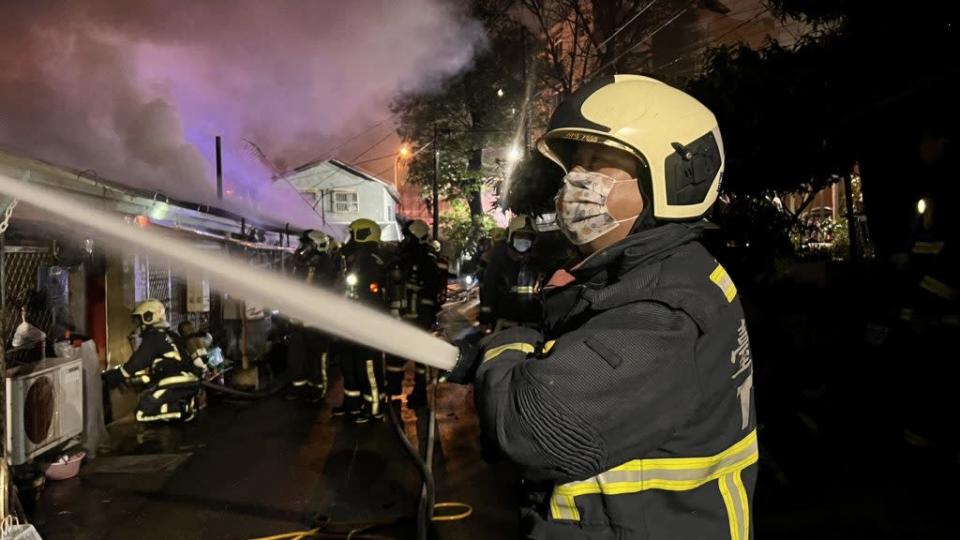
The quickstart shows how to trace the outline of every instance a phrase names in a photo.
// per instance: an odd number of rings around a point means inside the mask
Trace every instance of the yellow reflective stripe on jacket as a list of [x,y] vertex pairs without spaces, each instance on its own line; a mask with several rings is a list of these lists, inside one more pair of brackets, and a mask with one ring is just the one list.
[[717,268],[710,274],[710,280],[716,284],[721,290],[727,299],[728,303],[732,303],[737,294],[737,290],[732,280],[727,273],[723,266],[718,264]]
[[142,422],[147,422],[161,420],[180,419],[183,414],[179,411],[167,413],[163,413],[155,415],[147,415],[140,411],[136,411],[136,420]]
[[542,354],[545,356],[549,354],[552,350],[555,345],[556,341],[557,340],[548,340],[544,345],[542,350]]
[[936,295],[949,301],[957,300],[958,290],[939,280],[928,275],[923,277],[920,287]]
[[158,386],[161,388],[179,384],[192,383],[196,383],[200,380],[195,375],[182,373],[181,375],[166,377],[160,380]]
[[511,292],[522,294],[534,294],[534,286],[514,286],[511,288]]
[[940,241],[931,242],[925,241],[918,241],[913,245],[912,252],[915,254],[930,254],[935,255],[940,253],[944,247],[944,242]]
[[534,353],[535,349],[534,345],[527,343],[517,342],[496,347],[486,351],[483,358],[483,363],[494,359],[505,352],[512,350],[520,351],[526,354]]
[[[725,476],[736,474],[758,460],[758,448],[756,430],[742,440],[718,455],[702,458],[661,458],[633,460],[589,479],[558,485],[554,489],[550,504],[552,517],[557,520],[580,520],[580,513],[575,500],[577,496],[593,494],[613,495],[639,493],[646,490],[689,491]],[[742,498],[731,496],[731,505]],[[747,509],[743,508],[742,516],[747,516]],[[747,503],[744,489],[743,504]],[[735,487],[736,481],[730,480]]]

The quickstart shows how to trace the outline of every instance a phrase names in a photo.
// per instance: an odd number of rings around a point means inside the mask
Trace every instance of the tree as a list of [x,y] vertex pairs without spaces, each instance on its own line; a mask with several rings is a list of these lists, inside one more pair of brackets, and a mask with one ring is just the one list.
[[469,207],[463,200],[453,200],[445,211],[441,213],[440,219],[442,228],[446,234],[445,252],[454,259],[458,259],[462,256],[475,252],[479,237],[487,235],[495,223],[491,217],[486,215],[472,215]]
[[[652,39],[663,30],[707,3],[687,0],[522,0],[522,5],[529,14],[544,46],[538,57],[538,71],[541,85],[552,93],[565,96],[577,89],[582,83],[599,75],[609,75],[619,72],[645,72],[652,54]],[[688,26],[686,34],[693,29]]]
[[772,41],[757,51],[741,46],[709,50],[704,73],[688,85],[688,90],[716,113],[723,133],[728,159],[723,188],[726,193],[763,199],[787,192],[806,192],[809,196],[831,182],[850,173],[857,162],[863,173],[867,209],[883,215],[882,219],[871,219],[872,233],[910,219],[908,204],[914,200],[908,179],[916,176],[917,148],[923,131],[947,118],[955,118],[956,106],[950,81],[956,78],[958,67],[951,54],[957,47],[954,25],[957,9],[955,4],[919,0],[906,9],[882,9],[872,3],[849,0],[770,0],[777,16],[798,18],[812,25],[814,32],[789,50]]
[[829,97],[834,90],[829,78],[823,76],[822,51],[814,43],[795,51],[783,48],[775,42],[768,42],[762,49],[756,51],[744,45],[717,48],[709,52],[703,76],[689,83],[687,90],[714,112],[721,127],[727,159],[722,190],[727,194],[785,200],[788,193],[804,193],[804,201],[794,213],[794,222],[818,192],[852,169],[856,157],[835,136],[831,126],[843,112],[836,109]]
[[502,0],[474,0],[472,15],[484,24],[488,34],[488,48],[476,57],[472,67],[434,93],[402,96],[394,102],[393,110],[399,119],[398,134],[417,148],[431,145],[436,135],[438,147],[419,153],[411,161],[407,178],[429,190],[434,176],[434,151],[440,151],[439,184],[441,197],[446,200],[463,199],[468,200],[471,214],[477,216],[484,214],[480,194],[484,181],[493,175],[490,165],[483,162],[484,149],[508,146],[517,133],[524,93],[522,48],[524,44],[522,26],[507,13],[512,2]]

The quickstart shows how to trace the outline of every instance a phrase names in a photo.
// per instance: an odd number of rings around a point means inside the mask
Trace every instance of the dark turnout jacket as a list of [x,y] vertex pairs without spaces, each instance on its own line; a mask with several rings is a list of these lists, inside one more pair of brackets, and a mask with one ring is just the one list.
[[753,396],[752,358],[742,309],[732,279],[699,242],[698,226],[671,224],[634,234],[571,269],[566,285],[546,289],[544,336],[529,328],[512,328],[491,337],[476,377],[476,399],[485,441],[518,465],[532,491],[530,505],[523,510],[523,524],[528,538],[573,539],[751,539],[750,504],[755,484],[758,453]]

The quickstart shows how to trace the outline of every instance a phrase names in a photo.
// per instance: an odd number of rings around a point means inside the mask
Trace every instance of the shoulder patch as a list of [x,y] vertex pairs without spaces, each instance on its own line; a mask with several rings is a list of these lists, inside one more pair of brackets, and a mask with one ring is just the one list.
[[737,290],[732,280],[727,273],[723,266],[718,264],[715,270],[709,276],[711,281],[719,287],[727,299],[728,303],[732,303],[737,294]]

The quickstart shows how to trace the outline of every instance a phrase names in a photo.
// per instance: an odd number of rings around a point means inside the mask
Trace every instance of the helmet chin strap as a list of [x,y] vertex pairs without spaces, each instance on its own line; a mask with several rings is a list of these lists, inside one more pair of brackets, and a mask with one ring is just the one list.
[[659,226],[661,223],[657,221],[653,214],[652,193],[652,183],[650,179],[650,170],[641,163],[637,163],[636,175],[637,180],[643,207],[637,219],[634,223],[628,235]]

